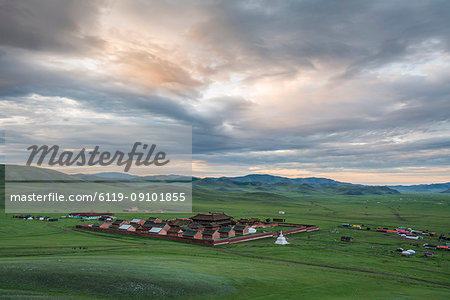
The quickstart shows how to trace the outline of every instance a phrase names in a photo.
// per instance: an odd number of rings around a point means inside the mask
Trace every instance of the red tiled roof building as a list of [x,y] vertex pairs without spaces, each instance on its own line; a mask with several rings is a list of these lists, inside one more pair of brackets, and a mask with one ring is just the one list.
[[233,217],[227,215],[223,213],[206,213],[202,214],[197,214],[197,215],[190,218],[193,222],[199,223],[205,225],[212,224],[210,223],[215,223],[215,225],[230,225],[233,218]]

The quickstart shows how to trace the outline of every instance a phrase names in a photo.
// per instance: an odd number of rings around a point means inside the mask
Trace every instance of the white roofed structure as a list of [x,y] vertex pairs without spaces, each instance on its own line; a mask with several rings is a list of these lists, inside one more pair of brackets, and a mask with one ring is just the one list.
[[152,227],[149,231],[149,233],[158,233],[164,228],[160,227]]
[[283,235],[281,231],[280,234],[275,242],[275,244],[281,245],[285,245],[289,244],[286,239]]
[[130,230],[128,229],[132,226],[127,224],[126,225],[122,225],[118,228],[121,230]]

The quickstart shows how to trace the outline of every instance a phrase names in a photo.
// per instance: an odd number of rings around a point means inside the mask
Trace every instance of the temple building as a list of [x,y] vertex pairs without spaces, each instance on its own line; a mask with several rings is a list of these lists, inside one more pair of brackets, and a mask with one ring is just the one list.
[[190,218],[193,222],[202,224],[203,225],[216,225],[214,226],[209,226],[211,227],[215,227],[215,226],[219,225],[222,226],[227,225],[231,225],[233,217],[227,215],[223,213],[206,213],[202,214],[197,214],[197,215]]

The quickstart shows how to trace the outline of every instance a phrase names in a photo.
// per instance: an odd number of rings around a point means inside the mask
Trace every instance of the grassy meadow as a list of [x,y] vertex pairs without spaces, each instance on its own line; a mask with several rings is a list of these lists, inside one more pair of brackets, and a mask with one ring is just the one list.
[[[0,298],[5,299],[209,299],[424,299],[442,299],[450,297],[450,253],[436,250],[434,258],[424,258],[422,243],[438,244],[438,237],[425,237],[420,241],[402,240],[393,234],[374,232],[376,226],[403,226],[449,234],[449,196],[444,194],[409,194],[348,196],[300,194],[288,191],[275,194],[266,193],[232,192],[194,189],[193,213],[210,211],[227,213],[236,217],[284,217],[290,222],[319,225],[320,231],[287,235],[290,244],[285,246],[275,245],[272,238],[216,247],[137,237],[81,231],[74,228],[79,220],[62,219],[55,223],[17,219],[2,211],[0,221]],[[340,227],[341,222],[368,225],[372,230],[353,230]],[[401,257],[395,250],[399,247],[416,250],[417,254],[410,258]],[[136,213],[120,215],[125,218],[140,217],[146,218],[150,215]],[[163,214],[162,218],[191,216],[192,214]],[[340,236],[353,236],[353,242],[340,242]],[[279,210],[285,211],[286,215],[278,215]]]

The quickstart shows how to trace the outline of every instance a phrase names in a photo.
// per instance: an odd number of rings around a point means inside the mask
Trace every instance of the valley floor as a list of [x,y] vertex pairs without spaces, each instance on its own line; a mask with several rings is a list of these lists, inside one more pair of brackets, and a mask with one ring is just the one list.
[[[424,194],[371,196],[333,197],[284,194],[283,200],[243,194],[197,191],[194,196],[194,212],[223,211],[237,217],[257,216],[261,218],[276,217],[280,209],[286,211],[285,217],[291,222],[320,225],[319,231],[288,236],[289,246],[274,245],[274,239],[254,241],[239,244],[213,247],[137,237],[82,231],[75,228],[78,220],[60,220],[54,223],[13,219],[11,214],[0,214],[0,299],[149,299],[179,298],[186,299],[424,299],[442,299],[450,297],[450,253],[434,250],[435,258],[423,258],[423,243],[439,244],[436,237],[426,237],[418,242],[399,239],[396,235],[363,230],[355,230],[339,227],[343,223],[363,224],[372,228],[402,226],[425,229],[449,235],[448,217],[450,201],[446,195]],[[399,247],[417,250],[412,258],[401,257],[395,250]],[[340,242],[340,236],[353,236],[353,242]],[[149,217],[143,213],[134,217]]]

